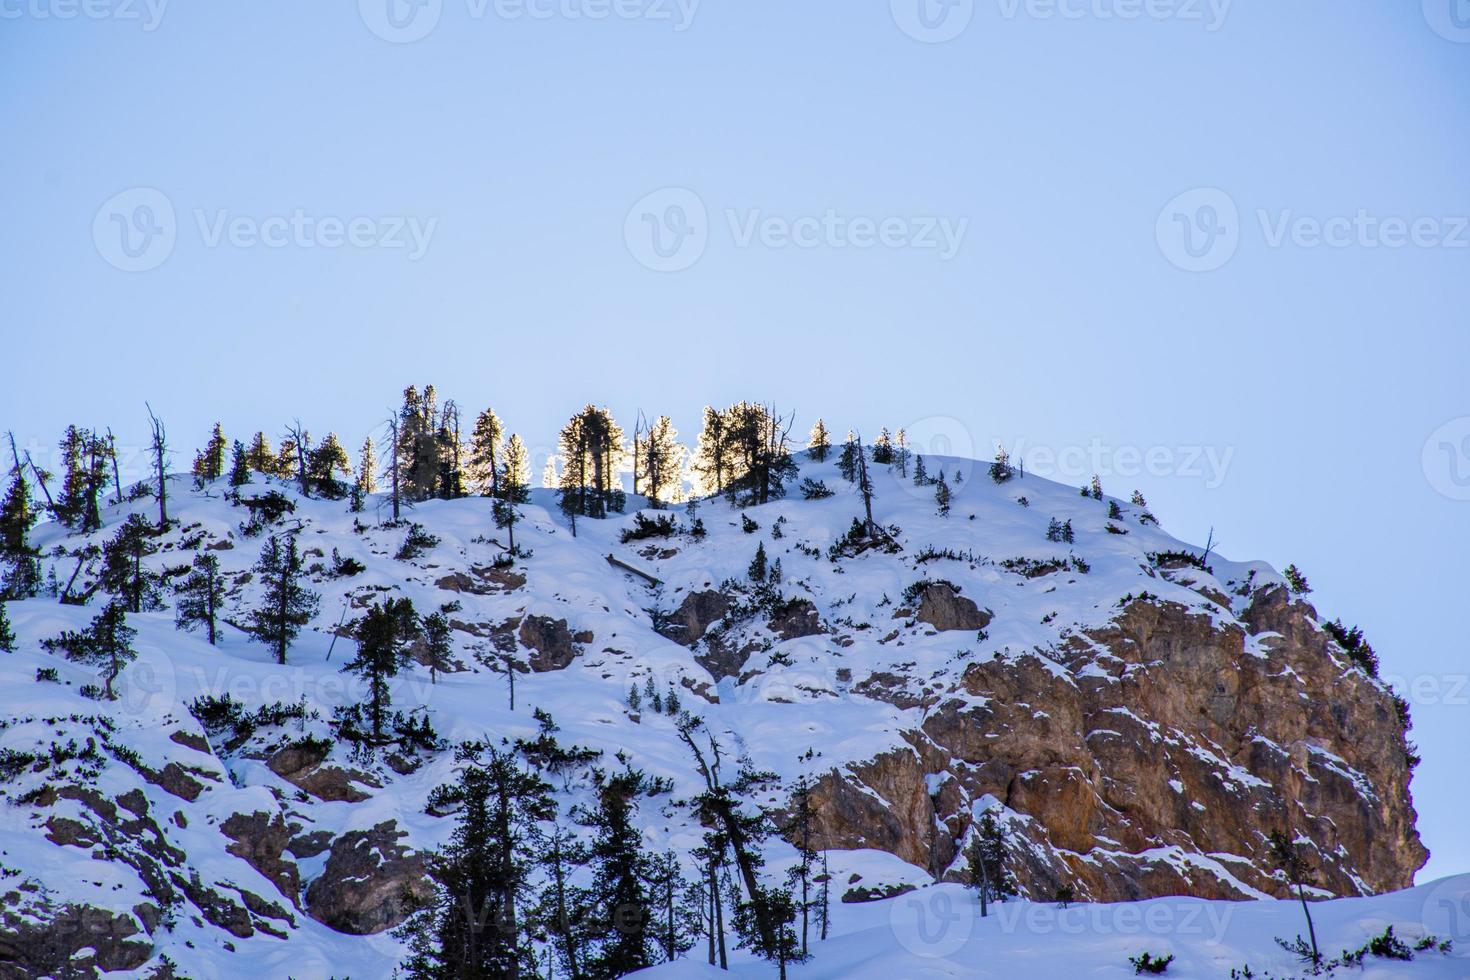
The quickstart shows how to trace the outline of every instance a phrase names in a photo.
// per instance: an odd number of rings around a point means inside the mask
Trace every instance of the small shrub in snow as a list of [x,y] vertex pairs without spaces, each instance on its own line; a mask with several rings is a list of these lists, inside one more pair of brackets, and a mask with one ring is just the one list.
[[426,531],[419,523],[411,523],[408,534],[395,556],[397,560],[410,560],[419,556],[426,550],[435,546],[439,543],[439,538]]
[[825,499],[834,496],[834,491],[826,485],[824,481],[805,478],[801,481],[800,489],[804,499],[809,500]]
[[1150,974],[1156,975],[1165,973],[1174,959],[1172,954],[1162,957],[1156,957],[1148,952],[1143,952],[1138,957],[1129,957],[1129,963],[1134,967],[1136,975]]
[[640,512],[634,515],[634,527],[624,528],[620,534],[620,543],[626,543],[653,538],[670,537],[679,530],[674,517],[669,514],[650,519]]

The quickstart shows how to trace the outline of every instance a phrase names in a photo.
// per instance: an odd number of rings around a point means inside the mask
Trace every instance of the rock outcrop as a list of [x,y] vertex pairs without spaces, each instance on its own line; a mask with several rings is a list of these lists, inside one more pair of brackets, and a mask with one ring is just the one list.
[[[823,846],[880,847],[935,873],[955,877],[977,803],[989,795],[1015,813],[1021,882],[1033,896],[1068,882],[1085,898],[1112,902],[1168,893],[1227,899],[1285,892],[1269,873],[1266,834],[1290,830],[1313,841],[1312,859],[1321,887],[1340,895],[1407,888],[1427,855],[1415,833],[1404,738],[1391,692],[1335,656],[1311,609],[1277,588],[1257,592],[1242,618],[1252,632],[1175,603],[1135,599],[1102,628],[1076,633],[1051,659],[1033,655],[989,659],[966,667],[960,685],[930,711],[921,728],[908,734],[917,750],[890,752],[824,779],[815,793]],[[875,682],[865,693],[881,698],[891,689]]]
[[410,912],[414,901],[427,899],[431,893],[425,870],[424,856],[399,842],[407,834],[393,821],[386,821],[366,830],[351,831],[336,838],[332,844],[322,873],[309,884],[306,894],[307,911],[315,919],[341,932],[357,935],[378,933],[401,924]]

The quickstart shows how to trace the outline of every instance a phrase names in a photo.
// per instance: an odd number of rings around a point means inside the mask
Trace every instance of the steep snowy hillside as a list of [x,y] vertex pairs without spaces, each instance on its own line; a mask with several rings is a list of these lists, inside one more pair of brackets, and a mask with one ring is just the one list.
[[[139,657],[117,677],[117,701],[97,697],[98,671],[44,648],[41,641],[88,625],[99,609],[40,598],[7,604],[17,649],[0,657],[0,891],[0,972],[18,960],[38,975],[63,965],[149,974],[167,956],[185,976],[388,977],[404,949],[390,932],[424,888],[424,853],[445,843],[454,823],[427,807],[431,790],[454,779],[456,742],[535,739],[549,713],[559,742],[626,758],[670,786],[640,810],[646,845],[689,861],[704,832],[683,802],[705,787],[670,712],[628,705],[630,688],[674,696],[739,758],[781,777],[759,801],[779,808],[802,776],[813,782],[814,843],[831,853],[834,935],[799,976],[1004,976],[1098,962],[1097,976],[1125,975],[1136,952],[1176,953],[1181,976],[1226,975],[1231,966],[1289,968],[1271,935],[1296,936],[1299,905],[1170,902],[1076,908],[1089,925],[1033,930],[1023,920],[1066,886],[1084,903],[1153,898],[1266,899],[1289,894],[1270,860],[1267,834],[1286,831],[1310,853],[1318,897],[1370,895],[1408,887],[1426,855],[1414,829],[1408,752],[1392,693],[1354,663],[1268,565],[1232,562],[1170,538],[1142,507],[1022,475],[998,484],[973,460],[926,459],[952,490],[948,515],[937,512],[934,487],[876,465],[874,519],[891,534],[887,547],[850,547],[845,538],[863,502],[835,467],[801,458],[802,474],[836,493],[738,509],[717,498],[682,507],[577,521],[575,536],[548,491],[536,491],[514,533],[531,556],[506,565],[488,499],[419,503],[395,526],[379,496],[358,513],[256,474],[248,487],[169,482],[171,527],[144,562],[177,583],[198,554],[217,556],[227,590],[219,645],[175,628],[172,610],[129,615]],[[339,739],[334,713],[368,699],[366,683],[340,669],[356,654],[353,625],[371,604],[395,596],[450,619],[453,661],[431,674],[425,655],[391,681],[393,707],[443,741],[364,754]],[[321,608],[282,664],[240,629],[263,595],[255,564],[269,535],[295,535]],[[1433,894],[1451,901],[1448,924],[1426,890],[1321,905],[1330,949],[1360,945],[1385,922],[1408,936],[1464,930],[1470,879],[1455,879]],[[961,882],[979,817],[988,811],[1010,832],[1008,861],[1028,903],[1001,906],[1024,923],[971,919]],[[97,583],[100,547],[130,513],[156,515],[153,499],[107,507],[102,530],[83,536],[46,523],[32,535],[55,579],[77,596]],[[1124,908],[1229,917],[1227,934],[1126,933],[1113,918]],[[929,910],[956,909],[966,935],[932,943],[911,897],[859,901],[917,885]],[[587,771],[574,767],[551,778],[564,821],[591,796]],[[1399,966],[1378,975],[1467,976],[1459,951]],[[291,509],[247,530],[257,500],[280,493]],[[779,839],[770,845],[767,871],[779,874],[796,853]],[[421,549],[404,548],[413,522],[429,535]],[[670,976],[703,975],[689,961],[666,968]],[[739,960],[741,975],[767,975],[770,968]]]

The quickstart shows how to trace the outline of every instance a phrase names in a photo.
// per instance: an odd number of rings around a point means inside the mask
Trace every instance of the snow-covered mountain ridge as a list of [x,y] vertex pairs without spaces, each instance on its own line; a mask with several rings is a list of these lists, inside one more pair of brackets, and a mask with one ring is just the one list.
[[[890,547],[843,548],[862,503],[834,465],[801,459],[802,474],[837,492],[738,509],[717,498],[669,510],[578,520],[575,537],[547,491],[536,491],[515,534],[532,556],[506,565],[485,498],[424,502],[406,515],[435,541],[400,559],[408,525],[388,526],[381,498],[357,513],[260,476],[234,494],[222,479],[197,490],[182,478],[170,482],[170,527],[146,562],[171,580],[199,553],[217,556],[227,585],[224,621],[240,625],[261,596],[253,569],[266,535],[294,533],[322,606],[283,665],[231,624],[216,645],[174,628],[172,611],[131,615],[139,658],[118,677],[116,702],[85,696],[97,672],[43,649],[41,640],[85,626],[97,610],[41,598],[6,604],[17,634],[16,652],[1,656],[6,805],[0,813],[0,954],[66,959],[145,974],[167,955],[187,975],[387,976],[403,950],[388,930],[403,919],[406,894],[423,887],[423,853],[445,842],[451,822],[425,811],[430,791],[451,779],[453,754],[435,749],[361,757],[336,737],[333,710],[365,699],[363,683],[339,669],[353,654],[352,625],[373,601],[405,596],[423,613],[444,608],[452,626],[453,668],[433,676],[421,662],[393,680],[393,705],[428,721],[446,743],[535,737],[538,707],[555,718],[561,742],[626,756],[673,787],[666,804],[642,811],[650,848],[688,855],[702,832],[680,800],[700,791],[700,779],[668,713],[628,706],[629,688],[669,692],[754,766],[781,775],[773,807],[802,775],[815,782],[816,841],[850,899],[961,877],[978,814],[992,811],[1011,832],[1010,861],[1026,898],[1044,903],[1065,885],[1087,903],[1153,898],[1262,899],[1287,895],[1268,858],[1267,834],[1283,830],[1308,843],[1321,895],[1369,895],[1408,887],[1426,855],[1415,834],[1406,744],[1391,692],[1352,662],[1275,569],[1208,555],[1169,536],[1138,506],[1027,476],[997,483],[973,460],[928,459],[952,489],[948,515],[937,513],[934,488],[874,465],[875,519],[892,533]],[[901,939],[872,957],[929,957],[901,942],[902,899],[837,905],[834,934],[861,936],[804,966],[811,976],[856,976],[831,965],[884,934]],[[48,566],[83,592],[99,571],[90,555],[131,512],[150,513],[147,498],[107,508],[102,530],[83,536],[48,523],[34,533]],[[250,536],[245,499],[281,493],[293,509]],[[256,720],[224,727],[196,716],[200,700],[228,696]],[[1251,930],[1236,965],[1282,956]],[[583,780],[553,780],[566,810],[588,795]],[[673,515],[673,533],[648,533],[646,521]],[[759,587],[749,573],[759,548],[768,569]],[[790,863],[791,848],[773,844],[771,868]],[[887,975],[925,975],[895,959]],[[923,893],[962,901],[949,884]],[[515,667],[512,709],[504,663]]]

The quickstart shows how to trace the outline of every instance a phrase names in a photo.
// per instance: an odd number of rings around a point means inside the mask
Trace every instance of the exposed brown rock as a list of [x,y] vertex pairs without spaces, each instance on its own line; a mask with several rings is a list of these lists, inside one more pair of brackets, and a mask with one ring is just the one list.
[[[1048,896],[1055,884],[1072,883],[1081,897],[1110,902],[1166,894],[1242,899],[1253,890],[1282,895],[1266,852],[1265,834],[1288,827],[1313,841],[1321,886],[1344,896],[1407,887],[1427,856],[1414,830],[1403,741],[1390,693],[1334,656],[1310,606],[1292,602],[1282,588],[1259,592],[1241,617],[1272,651],[1265,658],[1249,650],[1247,631],[1174,603],[1135,600],[1106,627],[1075,635],[1054,656],[1061,664],[1033,655],[982,661],[968,666],[959,689],[928,712],[921,730],[908,735],[916,751],[893,751],[823,779],[816,793],[819,832],[828,846],[880,847],[933,872],[959,875],[953,861],[970,830],[974,803],[988,794],[1025,818],[1018,833],[1035,846],[1017,849],[1019,878],[1030,894]],[[853,690],[909,708],[917,701],[902,677],[874,674]],[[1143,852],[1174,847],[1186,860],[1169,862]],[[1217,862],[1229,869],[1229,878],[1210,869]]]
[[580,645],[593,641],[593,634],[585,631],[573,634],[566,619],[555,619],[545,616],[528,616],[521,622],[518,636],[521,644],[533,651],[529,659],[529,664],[533,672],[545,672],[566,669],[580,650]]
[[429,898],[431,892],[423,856],[398,843],[398,839],[407,836],[394,821],[386,821],[366,831],[352,831],[342,835],[333,842],[323,873],[309,884],[306,894],[307,910],[312,917],[341,932],[357,935],[377,933],[400,925],[409,914],[413,900]]
[[960,630],[977,631],[986,628],[993,618],[989,610],[980,610],[972,600],[959,595],[950,584],[942,582],[934,582],[927,585],[919,594],[916,618],[940,631]]

